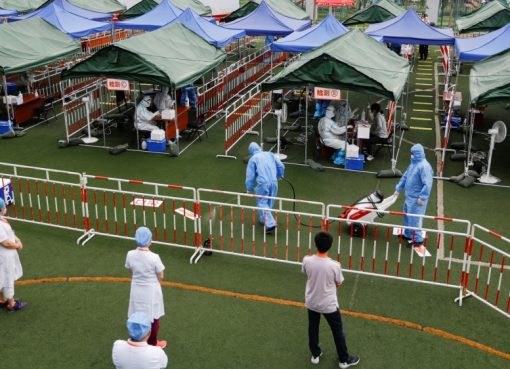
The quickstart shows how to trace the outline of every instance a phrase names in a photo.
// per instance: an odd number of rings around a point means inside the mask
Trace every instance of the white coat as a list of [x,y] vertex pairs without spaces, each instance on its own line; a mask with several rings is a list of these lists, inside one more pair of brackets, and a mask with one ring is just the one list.
[[[13,289],[15,281],[22,277],[23,271],[17,250],[0,246],[0,291],[4,288]],[[14,242],[16,241],[15,234],[6,218],[0,217],[0,243],[8,240]]]
[[345,149],[345,145],[346,143],[344,139],[345,138],[346,126],[340,126],[336,123],[331,118],[323,117],[319,122],[318,129],[320,137],[321,135],[322,140],[326,146],[336,149]]
[[135,125],[136,129],[144,131],[150,131],[154,130],[159,129],[157,125],[154,124],[153,120],[157,113],[150,112],[144,104],[143,99],[138,105],[136,109],[135,118]]

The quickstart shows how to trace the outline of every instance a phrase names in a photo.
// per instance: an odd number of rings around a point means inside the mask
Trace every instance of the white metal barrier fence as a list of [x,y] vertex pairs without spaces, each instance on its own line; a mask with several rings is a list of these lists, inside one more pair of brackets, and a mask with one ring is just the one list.
[[[373,276],[447,287],[459,290],[459,303],[471,295],[505,316],[510,318],[510,268],[508,264],[510,254],[502,249],[508,247],[510,240],[479,225],[472,225],[466,220],[442,217],[420,216],[424,224],[420,230],[411,228],[414,237],[418,231],[426,232],[424,247],[411,248],[398,230],[402,228],[402,217],[415,215],[392,211],[356,210],[375,215],[358,219],[353,223],[340,215],[346,210],[357,209],[349,206],[329,205],[319,202],[273,197],[274,206],[271,210],[256,207],[256,195],[105,177],[4,163],[0,163],[0,176],[1,196],[9,202],[8,216],[12,219],[83,233],[77,241],[84,245],[96,234],[108,237],[131,239],[137,227],[144,225],[152,230],[155,243],[188,248],[194,251],[190,261],[196,263],[206,252],[221,253],[285,263],[299,264],[303,256],[314,252],[313,237],[318,230],[328,230],[334,237],[333,257],[340,261],[345,271]],[[264,222],[270,211],[278,225],[273,234],[267,235]],[[377,214],[385,216],[376,222]]]
[[503,236],[482,226],[475,224],[472,228],[471,241],[469,248],[465,254],[463,274],[463,285],[465,292],[461,299],[471,296],[510,318],[510,253],[503,251],[494,244],[509,251],[510,239]]
[[271,110],[271,101],[270,92],[261,92],[261,84],[257,84],[225,109],[225,118],[224,129],[225,133],[224,148],[224,154],[216,156],[221,157],[227,157],[236,158],[233,156],[229,155],[230,150],[248,133],[253,132],[252,128],[259,123],[268,115]]

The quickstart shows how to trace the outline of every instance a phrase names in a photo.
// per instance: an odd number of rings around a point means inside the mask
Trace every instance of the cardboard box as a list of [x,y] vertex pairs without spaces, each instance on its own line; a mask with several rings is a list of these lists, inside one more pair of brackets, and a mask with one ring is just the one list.
[[366,123],[361,123],[357,125],[357,138],[360,139],[369,139],[370,137],[370,124]]
[[166,141],[165,139],[161,140],[155,140],[147,139],[147,150],[151,152],[165,152],[166,150]]
[[346,158],[345,164],[345,168],[347,169],[354,170],[363,170],[364,168],[364,164],[365,158],[363,154],[359,154],[357,158]]

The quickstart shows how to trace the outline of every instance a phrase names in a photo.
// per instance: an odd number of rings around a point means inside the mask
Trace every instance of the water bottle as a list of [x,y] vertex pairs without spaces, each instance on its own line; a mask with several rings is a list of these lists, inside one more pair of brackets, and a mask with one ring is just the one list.
[[147,150],[147,143],[146,139],[143,139],[141,146],[142,150]]
[[185,101],[185,106],[188,107],[189,107],[189,98],[187,95]]

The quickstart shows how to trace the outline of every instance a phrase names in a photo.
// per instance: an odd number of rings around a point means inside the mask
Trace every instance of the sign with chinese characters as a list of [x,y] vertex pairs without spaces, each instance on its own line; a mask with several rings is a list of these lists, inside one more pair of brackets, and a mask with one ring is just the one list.
[[320,87],[314,87],[314,99],[319,100],[341,100],[341,91],[337,89],[333,89]]
[[125,80],[117,79],[107,79],[107,89],[111,91],[128,91],[130,90],[129,81]]

